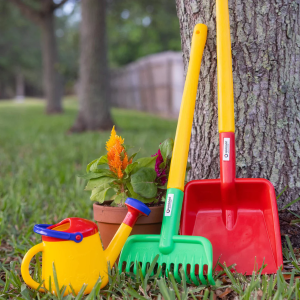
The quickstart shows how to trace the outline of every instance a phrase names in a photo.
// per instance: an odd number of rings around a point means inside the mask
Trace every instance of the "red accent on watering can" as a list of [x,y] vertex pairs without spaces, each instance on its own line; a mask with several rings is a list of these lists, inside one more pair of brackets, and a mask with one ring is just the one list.
[[142,216],[147,216],[149,215],[151,211],[145,204],[140,202],[140,201],[133,198],[127,198],[125,205],[127,206],[128,210],[128,212],[123,221],[123,223],[131,227],[133,227],[139,216],[144,215]]
[[[62,232],[73,233],[81,233],[83,236],[83,238],[90,236],[98,232],[98,228],[97,225],[93,222],[85,219],[79,218],[67,218],[56,224],[50,226],[46,229],[54,230],[58,227],[69,223],[69,227],[65,230],[61,230]],[[50,242],[59,241],[59,242],[63,241],[62,239],[45,236],[43,234],[42,239],[44,241],[52,241]]]

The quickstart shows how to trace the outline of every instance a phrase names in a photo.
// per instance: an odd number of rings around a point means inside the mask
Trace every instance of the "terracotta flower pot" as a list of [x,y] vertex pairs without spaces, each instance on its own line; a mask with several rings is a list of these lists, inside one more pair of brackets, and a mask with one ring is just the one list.
[[[124,218],[127,213],[127,207],[118,207],[104,206],[94,203],[93,206],[94,218],[98,224],[102,242],[105,250],[117,231]],[[151,211],[150,215],[147,217],[143,216],[139,217],[137,221],[132,230],[131,235],[138,234],[160,234],[162,222],[163,215],[164,205],[158,206],[150,207]]]

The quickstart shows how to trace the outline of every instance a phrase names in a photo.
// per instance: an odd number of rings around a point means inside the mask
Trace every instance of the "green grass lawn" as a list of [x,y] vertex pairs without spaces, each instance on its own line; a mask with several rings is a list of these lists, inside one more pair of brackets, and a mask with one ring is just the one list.
[[[20,261],[29,248],[40,241],[41,237],[32,233],[33,225],[37,223],[55,223],[69,216],[92,219],[92,204],[89,198],[89,192],[84,191],[85,182],[76,175],[84,173],[87,163],[105,153],[105,143],[111,132],[91,132],[71,135],[67,133],[76,117],[77,111],[77,102],[71,99],[64,102],[65,114],[47,117],[44,113],[44,102],[29,99],[23,104],[5,101],[0,102],[0,269],[0,299],[62,299],[62,297],[34,292],[26,287],[20,275]],[[300,286],[299,279],[294,279],[294,275],[300,274],[299,257],[291,249],[285,248],[286,264],[295,267],[289,284],[280,270],[276,276],[263,276],[258,273],[249,278],[239,274],[232,275],[225,267],[227,276],[216,275],[217,286],[213,288],[188,286],[184,282],[177,284],[172,280],[159,279],[155,276],[145,278],[138,276],[127,279],[124,274],[119,276],[113,268],[110,274],[110,285],[99,294],[96,286],[96,293],[90,295],[88,299],[166,299],[214,299],[218,296],[225,298],[240,299],[296,299],[300,299]],[[141,149],[138,156],[156,154],[159,143],[170,137],[174,138],[177,121],[164,119],[140,112],[113,109],[112,113],[118,134],[124,138],[127,145],[135,146],[136,150]],[[40,278],[38,258],[34,268],[34,278]],[[66,299],[76,298],[71,295]],[[82,299],[79,295],[76,299]]]

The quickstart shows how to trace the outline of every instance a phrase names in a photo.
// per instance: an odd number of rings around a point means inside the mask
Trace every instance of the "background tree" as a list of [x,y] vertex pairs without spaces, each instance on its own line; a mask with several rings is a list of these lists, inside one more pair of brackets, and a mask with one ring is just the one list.
[[24,18],[18,9],[17,9],[7,1],[0,1],[0,26],[1,30],[0,47],[0,99],[15,98],[17,95],[17,89],[24,90],[30,94],[33,95],[41,92],[42,87],[39,83],[39,79],[41,76],[41,55],[39,39],[35,38],[39,35],[38,29],[31,22]]
[[47,101],[46,112],[50,114],[58,113],[62,113],[62,104],[61,100],[62,90],[61,82],[59,73],[57,69],[58,65],[58,59],[54,20],[54,11],[68,1],[66,0],[62,0],[56,3],[52,0],[45,0],[41,1],[33,0],[29,1],[17,0],[11,0],[21,11],[22,13],[41,28],[42,38],[43,73],[43,83],[45,96]]
[[[229,0],[231,28],[235,106],[237,166],[237,177],[268,178],[274,185],[278,194],[288,184],[288,188],[279,201],[289,202],[299,197],[300,187],[300,137],[300,10],[298,2],[274,1],[263,0],[256,1]],[[194,119],[189,158],[192,167],[188,179],[219,178],[219,145],[217,122],[216,41],[215,2],[206,0],[201,1],[176,0],[178,18],[180,23],[181,39],[185,68],[186,70],[189,58],[190,44],[194,25],[199,22],[208,25],[208,38],[202,62],[199,88]],[[299,208],[296,204],[293,209]]]
[[80,44],[80,58],[79,93],[79,111],[78,116],[71,130],[78,132],[88,130],[106,130],[112,127],[112,123],[109,106],[109,74],[107,61],[106,36],[106,0],[85,0],[81,2],[81,9]]

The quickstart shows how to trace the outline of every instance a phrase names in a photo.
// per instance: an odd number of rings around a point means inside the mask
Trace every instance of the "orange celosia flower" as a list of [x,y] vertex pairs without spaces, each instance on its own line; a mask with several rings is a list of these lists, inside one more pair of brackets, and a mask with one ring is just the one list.
[[113,126],[110,138],[107,142],[106,144],[108,163],[110,170],[117,175],[119,179],[123,178],[124,174],[123,171],[125,170],[128,165],[132,163],[132,159],[131,158],[128,162],[128,156],[123,145],[124,141],[125,140],[118,136],[117,135],[115,130]]
[[119,141],[121,145],[122,144],[124,143],[124,139],[123,139],[117,135],[115,130],[115,126],[113,126],[111,133],[110,139],[106,142],[106,150],[108,151],[115,145],[116,141]]
[[119,167],[118,172],[118,174],[117,174],[120,179],[123,177],[123,173],[122,172],[121,167]]
[[128,162],[128,156],[126,152],[125,155],[125,156],[122,163],[122,170],[125,170],[128,165],[132,163],[132,159],[131,158]]

